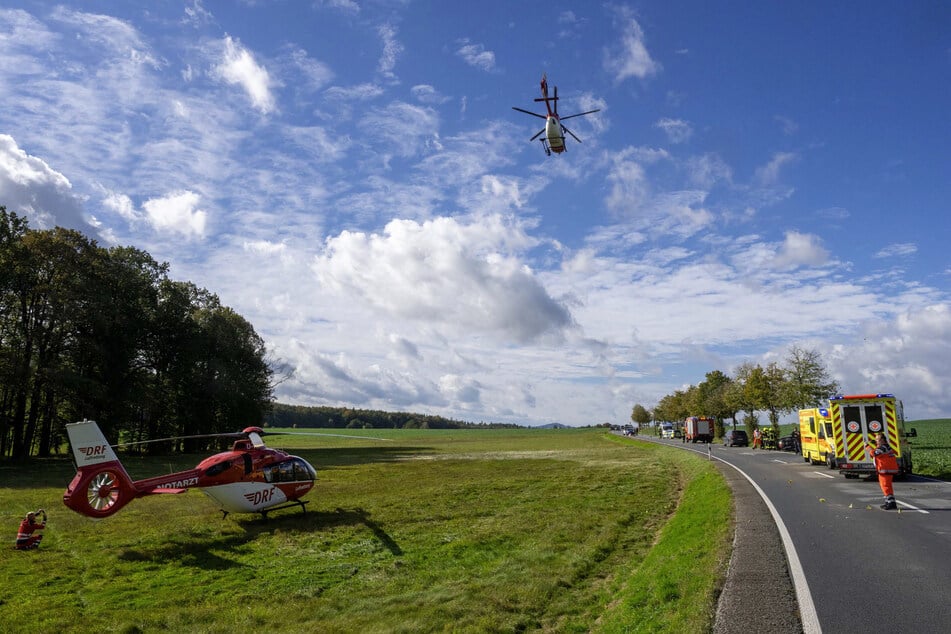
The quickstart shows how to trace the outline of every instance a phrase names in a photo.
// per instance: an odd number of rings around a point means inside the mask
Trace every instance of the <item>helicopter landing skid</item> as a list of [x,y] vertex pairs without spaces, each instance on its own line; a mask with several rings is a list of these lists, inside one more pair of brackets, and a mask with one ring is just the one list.
[[[266,520],[269,512],[291,508],[298,506],[301,508],[303,514],[306,514],[306,505],[309,501],[296,500],[283,506],[279,506],[260,511],[259,511],[264,519]],[[228,516],[229,512],[222,509],[220,509],[223,514],[222,520]]]

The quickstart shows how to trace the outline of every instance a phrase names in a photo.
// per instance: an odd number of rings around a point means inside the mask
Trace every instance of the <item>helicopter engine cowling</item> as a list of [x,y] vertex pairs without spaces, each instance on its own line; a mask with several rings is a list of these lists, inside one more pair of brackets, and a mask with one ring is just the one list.
[[69,508],[81,514],[96,518],[105,518],[117,512],[137,496],[137,492],[130,478],[120,463],[117,461],[80,469],[68,486],[63,496],[63,502]]

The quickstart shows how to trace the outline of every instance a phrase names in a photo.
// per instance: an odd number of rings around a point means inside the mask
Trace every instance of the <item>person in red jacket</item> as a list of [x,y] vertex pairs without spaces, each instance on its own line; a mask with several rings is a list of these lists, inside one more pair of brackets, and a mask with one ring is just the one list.
[[[20,524],[17,536],[15,548],[19,550],[25,550],[38,548],[43,536],[39,534],[34,535],[33,533],[38,530],[44,529],[46,525],[46,515],[45,510],[40,509],[35,512],[29,512]],[[42,522],[37,522],[37,516],[42,515]]]
[[878,433],[876,437],[876,446],[868,445],[868,449],[872,456],[878,476],[880,486],[886,501],[880,507],[884,510],[892,510],[897,509],[892,483],[894,475],[899,473],[898,463],[894,452],[890,447],[884,434]]

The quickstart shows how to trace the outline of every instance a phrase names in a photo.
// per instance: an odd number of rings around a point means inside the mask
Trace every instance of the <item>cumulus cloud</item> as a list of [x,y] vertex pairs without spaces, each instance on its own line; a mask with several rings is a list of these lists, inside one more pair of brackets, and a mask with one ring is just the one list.
[[41,159],[30,155],[20,148],[14,138],[0,133],[0,202],[10,211],[26,217],[34,228],[49,229],[58,226],[94,233],[84,217],[82,200],[72,190],[72,185],[66,177],[52,168]]
[[518,260],[516,253],[533,242],[520,230],[496,216],[465,224],[453,218],[442,217],[421,224],[408,220],[394,220],[387,224],[382,235],[346,232],[327,240],[325,252],[315,259],[314,268],[322,285],[371,305],[389,315],[436,324],[452,329],[490,334],[502,340],[525,343],[549,334],[558,336],[573,323],[567,309],[550,296],[531,270]]
[[780,269],[794,268],[800,266],[821,266],[829,260],[829,252],[821,244],[821,239],[817,236],[810,234],[805,234],[795,231],[786,231],[785,238],[773,262],[774,266]]
[[158,231],[175,233],[188,237],[204,237],[208,213],[198,208],[200,198],[198,194],[190,191],[184,191],[171,194],[165,197],[147,200],[143,205],[146,216],[151,225]]
[[940,303],[907,310],[891,319],[872,319],[867,322],[860,341],[836,344],[829,355],[829,369],[841,383],[845,393],[870,393],[887,392],[894,393],[904,400],[906,418],[916,419],[947,416],[945,395],[947,387],[947,377],[951,375],[951,339],[946,334],[951,331],[951,305]]
[[275,109],[275,99],[272,93],[273,82],[267,70],[257,62],[252,54],[237,41],[228,36],[222,42],[222,51],[220,61],[213,70],[214,75],[229,84],[240,86],[247,94],[254,108],[263,114],[267,114]]
[[660,64],[653,60],[647,49],[643,30],[635,18],[631,10],[625,7],[617,9],[617,20],[620,24],[620,42],[604,51],[604,69],[615,76],[615,81],[620,82],[631,77],[643,79],[657,73],[661,68]]

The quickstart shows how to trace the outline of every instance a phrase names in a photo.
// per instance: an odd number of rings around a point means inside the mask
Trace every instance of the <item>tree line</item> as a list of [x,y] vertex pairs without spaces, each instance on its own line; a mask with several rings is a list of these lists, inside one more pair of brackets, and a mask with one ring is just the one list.
[[745,361],[737,368],[732,377],[719,370],[708,372],[702,382],[664,396],[651,412],[640,404],[635,404],[630,418],[641,426],[653,421],[682,421],[689,416],[710,416],[716,420],[716,436],[722,436],[726,419],[731,419],[735,429],[739,415],[749,434],[760,425],[757,412],[765,412],[769,422],[778,431],[779,421],[783,414],[801,409],[821,406],[824,401],[837,393],[840,387],[830,376],[817,350],[792,346],[783,364],[772,362],[764,366]]
[[104,248],[77,231],[63,229],[31,230],[26,219],[0,205],[0,457],[48,456],[64,443],[64,424],[88,418],[97,421],[108,439],[114,442],[231,431],[262,422],[272,400],[272,371],[267,362],[264,343],[247,320],[221,303],[216,295],[189,282],[169,280],[167,263],[159,263],[143,250],[119,246]]
[[474,423],[445,418],[440,416],[402,412],[391,412],[323,406],[298,406],[275,403],[264,419],[269,427],[371,429],[450,429],[473,428],[519,428],[517,424],[479,422]]

